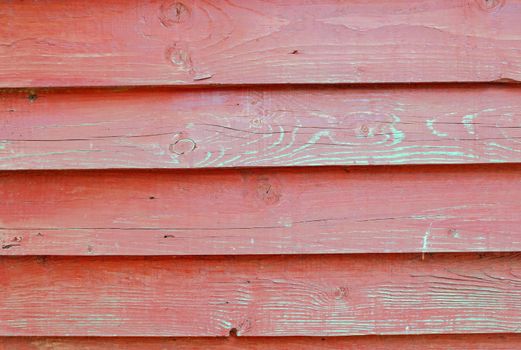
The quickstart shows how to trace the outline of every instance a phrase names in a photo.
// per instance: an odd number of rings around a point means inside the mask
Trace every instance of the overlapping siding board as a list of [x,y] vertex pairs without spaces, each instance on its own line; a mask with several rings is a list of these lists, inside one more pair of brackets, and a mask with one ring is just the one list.
[[181,0],[9,1],[0,4],[0,349],[309,349],[442,350],[521,349],[521,86],[521,0],[396,1],[308,0]]

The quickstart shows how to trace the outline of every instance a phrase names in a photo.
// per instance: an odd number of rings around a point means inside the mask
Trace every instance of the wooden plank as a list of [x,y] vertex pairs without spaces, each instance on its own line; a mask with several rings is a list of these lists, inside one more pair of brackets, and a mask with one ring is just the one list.
[[0,261],[0,275],[3,285],[0,291],[0,336],[225,336],[235,329],[239,336],[328,336],[386,334],[517,333],[521,319],[521,254],[497,254],[437,255],[423,259],[420,255],[319,255],[297,256],[186,258],[158,257],[139,258],[117,257],[107,258],[79,257],[19,258],[3,257]]
[[413,336],[375,336],[353,337],[282,337],[206,338],[81,338],[74,337],[64,338],[7,337],[0,339],[0,348],[4,349],[31,350],[100,350],[104,349],[123,350],[165,350],[170,349],[183,350],[206,349],[229,350],[263,350],[267,348],[271,349],[290,350],[340,349],[349,350],[415,350],[419,349],[430,350],[509,350],[521,348],[521,334],[494,334],[480,335],[435,335]]
[[322,87],[201,90],[140,89],[127,91],[90,90],[31,93],[5,93],[0,96],[0,169],[143,168],[183,168],[324,165],[521,162],[521,87],[479,85],[454,87],[443,86],[362,88],[326,88]]
[[141,0],[135,1],[103,0],[91,1],[71,0],[3,1],[0,6],[0,44],[0,87],[60,86],[171,85],[306,83],[439,82],[521,80],[521,2],[517,0],[441,0],[347,2],[342,0],[208,1]]
[[0,173],[0,255],[190,255],[416,252],[521,251],[521,219],[519,215],[521,199],[521,165],[498,165],[494,167],[474,166],[456,166],[323,168],[198,171],[11,172]]

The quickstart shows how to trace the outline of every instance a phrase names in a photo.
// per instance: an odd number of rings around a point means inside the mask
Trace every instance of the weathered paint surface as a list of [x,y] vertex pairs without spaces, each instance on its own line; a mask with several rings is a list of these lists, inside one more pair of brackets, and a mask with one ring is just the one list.
[[498,165],[494,167],[478,166],[445,166],[265,169],[245,170],[183,171],[13,172],[0,174],[0,255],[52,254],[75,255],[142,255],[275,254],[474,251],[521,251],[521,165]]
[[296,256],[187,258],[159,257],[138,258],[122,257],[3,257],[0,261],[0,336],[224,336],[236,328],[238,336],[331,336],[377,334],[475,333],[518,333],[521,320],[521,258],[520,254],[454,255],[382,255],[318,255]]
[[334,165],[520,162],[521,158],[521,88],[496,85],[450,87],[442,86],[362,88],[264,88],[209,90],[140,89],[127,91],[89,90],[19,93],[3,94],[0,99],[0,169],[141,168],[175,168]]
[[100,350],[104,349],[123,350],[182,350],[205,349],[230,350],[263,350],[267,349],[282,350],[314,350],[318,349],[335,350],[416,350],[420,349],[427,350],[511,350],[521,348],[521,335],[515,334],[492,334],[490,335],[452,335],[394,336],[335,337],[271,337],[192,338],[66,338],[26,338],[22,337],[0,338],[0,349],[33,350]]
[[272,349],[451,350],[521,349],[521,254],[521,227],[521,159],[521,86],[504,83],[521,81],[521,0],[396,0],[353,1],[335,0],[92,0],[1,1],[0,6],[0,205],[0,350],[201,349]]
[[52,86],[232,84],[402,82],[444,82],[516,80],[521,79],[521,2],[517,0],[363,1],[322,0],[230,1],[148,0],[130,1],[108,0],[85,1],[77,0],[62,1],[47,0],[43,1],[2,1],[0,9],[0,69],[0,87]]

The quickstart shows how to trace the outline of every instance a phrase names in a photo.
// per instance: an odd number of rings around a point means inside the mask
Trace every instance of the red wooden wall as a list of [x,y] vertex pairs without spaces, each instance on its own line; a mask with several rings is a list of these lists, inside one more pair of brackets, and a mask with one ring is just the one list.
[[413,350],[521,349],[521,123],[521,0],[364,1],[348,0],[92,0],[1,1],[0,7],[0,349],[368,349]]

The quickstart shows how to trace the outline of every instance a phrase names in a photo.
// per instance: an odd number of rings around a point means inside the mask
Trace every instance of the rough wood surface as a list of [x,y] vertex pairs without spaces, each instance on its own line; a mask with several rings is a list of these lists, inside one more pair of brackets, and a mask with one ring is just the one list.
[[8,172],[0,174],[0,255],[134,255],[295,254],[318,253],[487,251],[521,251],[521,165],[498,165],[493,167],[479,166],[446,166],[264,169],[251,170],[173,171]]
[[335,350],[448,350],[512,350],[521,348],[521,334],[493,334],[491,335],[445,335],[405,336],[374,336],[352,337],[278,337],[182,338],[45,338],[25,337],[0,338],[0,350],[100,350],[104,349],[111,350],[191,350],[198,349],[237,350],[263,350],[267,349],[282,350],[314,350],[318,349]]
[[0,94],[0,169],[135,168],[178,168],[329,165],[521,162],[521,88],[496,85],[450,87],[443,86],[362,88],[326,88],[322,87],[203,90],[141,89],[126,91],[92,90],[16,93]]
[[0,7],[0,62],[0,87],[58,86],[173,85],[204,84],[406,82],[471,82],[472,81],[521,80],[521,2],[517,0],[449,0],[353,1],[331,0],[218,1],[158,0],[121,1],[117,0],[47,0],[43,1],[2,1]]
[[373,334],[500,333],[519,332],[521,320],[521,256],[517,254],[497,254],[437,254],[432,256],[410,255],[318,255],[296,256],[187,258],[157,257],[140,258],[118,257],[1,257],[0,262],[0,336],[225,336],[235,329],[239,336],[332,336]]

